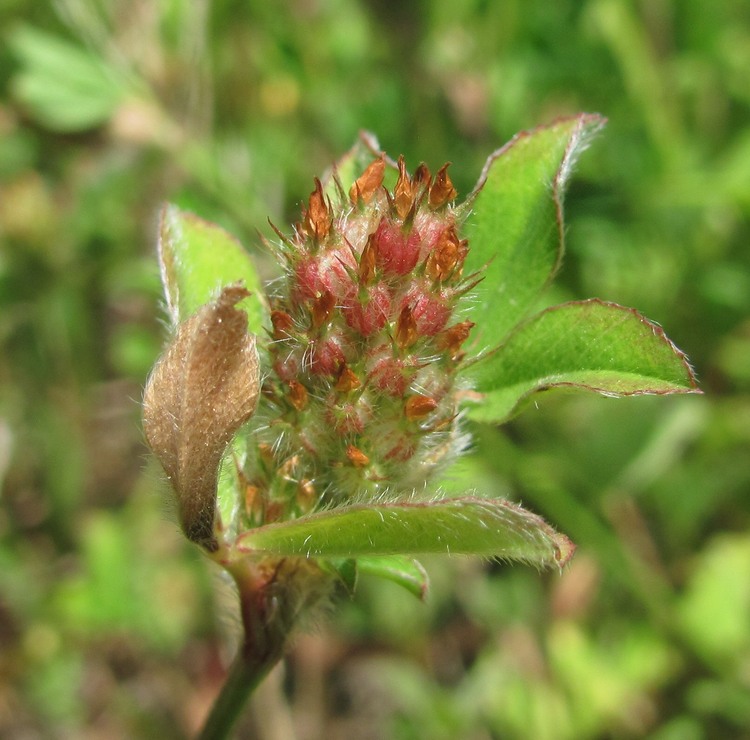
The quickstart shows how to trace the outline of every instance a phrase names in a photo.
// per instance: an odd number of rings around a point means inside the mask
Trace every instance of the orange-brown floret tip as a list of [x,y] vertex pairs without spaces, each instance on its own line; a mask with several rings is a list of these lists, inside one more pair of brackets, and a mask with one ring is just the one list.
[[446,163],[437,173],[429,192],[429,204],[431,208],[438,209],[455,199],[457,193],[447,172],[450,163]]
[[402,348],[407,348],[414,344],[419,337],[416,323],[413,317],[412,311],[409,306],[405,306],[400,313],[396,325],[396,331],[395,338],[398,345]]
[[305,512],[309,511],[315,504],[317,497],[317,491],[313,482],[308,479],[303,479],[298,483],[296,500],[302,511]]
[[468,337],[471,329],[476,325],[470,321],[463,321],[446,329],[437,336],[437,347],[448,351],[452,358],[458,356],[462,345]]
[[411,421],[422,419],[434,411],[438,407],[438,402],[434,399],[430,397],[422,395],[414,395],[407,399],[404,409],[405,417]]
[[334,310],[335,304],[335,299],[332,293],[328,290],[324,290],[320,296],[312,302],[311,313],[311,324],[313,329],[319,329],[328,322]]
[[284,311],[278,310],[271,311],[271,319],[273,330],[272,335],[275,340],[281,340],[289,335],[294,325],[292,317]]
[[459,240],[455,227],[452,225],[442,233],[427,259],[425,267],[427,275],[433,280],[443,282],[450,278],[462,264],[467,250],[467,242]]
[[348,445],[346,449],[346,455],[350,462],[356,467],[364,467],[370,464],[369,457],[357,447],[353,445]]
[[304,215],[304,224],[306,232],[313,238],[318,241],[324,240],[330,231],[331,223],[331,216],[321,182],[316,178],[315,182],[316,186],[315,189],[310,196],[307,210]]
[[370,234],[360,257],[358,269],[360,284],[365,286],[372,281],[375,275],[376,265],[375,233]]
[[258,515],[262,506],[261,495],[261,487],[247,483],[244,488],[244,505],[247,514],[253,517]]
[[360,387],[361,383],[356,374],[347,365],[342,365],[334,388],[339,392],[344,393],[348,393]]
[[289,388],[288,399],[292,406],[298,411],[302,411],[308,405],[308,392],[304,385],[297,381],[293,380],[289,382]]
[[393,194],[393,200],[396,212],[401,220],[405,219],[412,207],[414,200],[412,182],[407,172],[403,156],[400,156],[398,162],[398,169],[399,173],[398,178]]
[[360,202],[366,205],[371,201],[375,193],[381,186],[383,182],[385,171],[385,158],[381,156],[381,158],[376,160],[368,166],[362,175],[355,181],[350,190],[350,199],[355,206]]
[[413,176],[412,181],[416,188],[428,188],[432,178],[429,169],[425,163],[421,163],[418,167]]

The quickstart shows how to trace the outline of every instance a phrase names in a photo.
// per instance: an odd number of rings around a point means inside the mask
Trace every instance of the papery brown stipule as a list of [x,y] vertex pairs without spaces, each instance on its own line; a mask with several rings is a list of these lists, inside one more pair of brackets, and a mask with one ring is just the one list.
[[227,445],[237,431],[254,413],[259,395],[259,366],[255,337],[248,332],[246,313],[234,306],[250,294],[242,285],[236,284],[224,288],[215,301],[205,305],[179,326],[175,336],[149,378],[144,395],[143,425],[147,440],[163,467],[175,492],[180,523],[187,537],[211,552],[219,547],[214,533],[218,468]]

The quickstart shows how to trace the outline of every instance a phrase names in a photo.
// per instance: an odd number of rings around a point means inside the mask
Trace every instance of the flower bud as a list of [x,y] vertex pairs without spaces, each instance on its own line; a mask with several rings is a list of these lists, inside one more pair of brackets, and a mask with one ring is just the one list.
[[385,273],[399,276],[404,275],[412,271],[416,265],[420,254],[421,240],[419,232],[412,228],[406,229],[400,224],[385,217],[380,223],[374,235],[374,247],[377,264],[382,268]]
[[[263,388],[269,409],[258,439],[274,451],[276,469],[291,455],[298,455],[299,480],[312,480],[324,503],[332,505],[346,497],[388,491],[403,492],[421,484],[460,448],[465,436],[459,432],[457,371],[471,323],[456,323],[455,312],[466,288],[461,276],[467,245],[459,236],[458,219],[451,202],[457,195],[444,166],[433,178],[425,165],[409,176],[403,158],[398,159],[396,184],[391,191],[384,186],[386,162],[384,155],[372,162],[346,193],[340,186],[338,198],[318,182],[293,236],[282,239],[281,253],[288,268],[273,300],[273,340],[268,347],[272,371]],[[270,477],[268,497],[287,506],[287,517],[301,514],[299,489],[277,488]],[[277,421],[278,409],[282,409],[283,421]]]

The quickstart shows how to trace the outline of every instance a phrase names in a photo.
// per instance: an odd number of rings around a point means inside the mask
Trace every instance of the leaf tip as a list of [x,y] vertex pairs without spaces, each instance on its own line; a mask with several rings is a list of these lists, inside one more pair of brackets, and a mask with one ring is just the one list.
[[565,535],[558,533],[554,553],[555,563],[561,571],[570,561],[574,555],[576,550],[576,544]]

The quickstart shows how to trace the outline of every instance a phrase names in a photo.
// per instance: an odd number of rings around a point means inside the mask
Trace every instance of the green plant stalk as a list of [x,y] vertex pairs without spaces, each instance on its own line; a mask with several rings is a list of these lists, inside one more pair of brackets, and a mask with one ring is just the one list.
[[227,738],[253,691],[284,655],[288,640],[300,617],[329,593],[332,577],[309,560],[298,558],[246,558],[230,561],[226,559],[227,551],[223,547],[212,557],[230,572],[237,585],[244,636],[241,647],[229,671],[225,683],[216,699],[197,740],[221,740]]
[[255,655],[247,641],[235,658],[220,693],[215,701],[199,735],[197,740],[222,740],[228,736],[252,693],[281,657],[281,653],[275,654]]
[[275,575],[264,579],[260,569],[247,561],[232,564],[230,571],[238,588],[244,636],[242,644],[229,671],[224,684],[214,703],[199,735],[198,740],[222,740],[228,736],[245,706],[250,695],[283,655],[287,633],[278,625],[272,630],[268,612],[271,586]]
[[[576,154],[604,121],[599,116],[582,114],[521,134],[491,156],[467,201],[458,207],[446,164],[433,176],[424,165],[409,176],[402,156],[388,178],[386,156],[366,140],[347,156],[370,160],[356,180],[317,180],[292,235],[269,247],[285,267],[285,279],[267,300],[251,259],[228,233],[170,205],[163,212],[159,245],[160,266],[175,335],[149,379],[144,396],[144,432],[173,486],[184,533],[233,576],[238,588],[244,634],[243,644],[199,738],[226,738],[253,690],[282,656],[300,616],[326,597],[337,580],[350,591],[355,586],[357,558],[398,558],[436,552],[473,554],[563,566],[574,552],[572,542],[517,505],[471,493],[451,499],[413,500],[409,498],[465,449],[466,437],[460,424],[462,407],[475,420],[495,424],[507,420],[532,393],[552,387],[575,387],[615,396],[699,392],[688,361],[658,327],[630,309],[596,300],[565,303],[529,317],[539,294],[558,270],[563,252],[562,191]],[[236,474],[222,487],[221,462],[233,437],[254,414],[261,404],[249,435],[238,439],[248,450],[229,460]],[[409,589],[421,596],[427,579],[407,565]],[[464,315],[461,301],[470,290],[476,298]],[[484,317],[502,304],[502,321]]]

